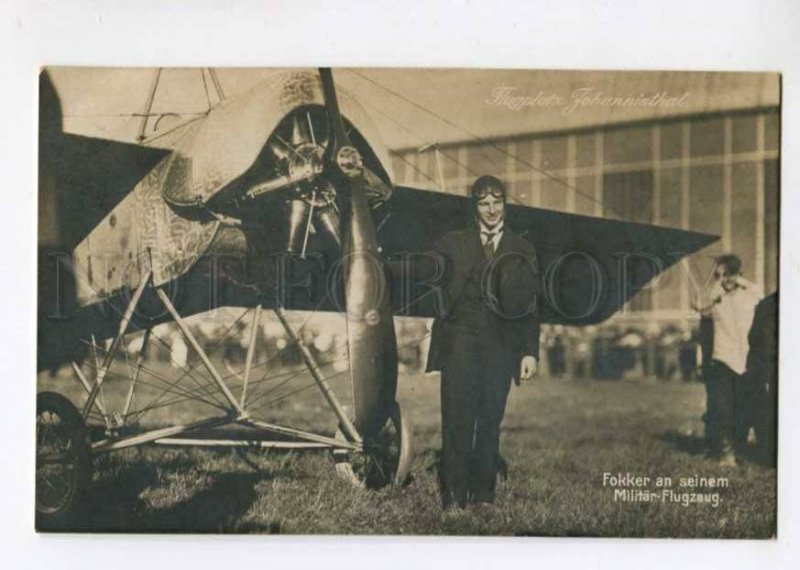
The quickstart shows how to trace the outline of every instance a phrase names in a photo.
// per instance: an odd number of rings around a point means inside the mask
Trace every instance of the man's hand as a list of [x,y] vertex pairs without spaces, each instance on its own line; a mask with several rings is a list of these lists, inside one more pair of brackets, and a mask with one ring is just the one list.
[[535,357],[531,355],[526,355],[521,359],[520,370],[520,379],[523,381],[528,381],[536,374],[538,366],[537,365],[537,361]]

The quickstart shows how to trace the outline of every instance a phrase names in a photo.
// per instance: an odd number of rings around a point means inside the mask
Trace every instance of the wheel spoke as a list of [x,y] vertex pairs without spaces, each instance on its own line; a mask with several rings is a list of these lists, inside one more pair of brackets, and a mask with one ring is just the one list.
[[51,479],[47,477],[43,476],[40,480],[44,483],[54,491],[58,491],[51,481]]
[[[205,349],[206,355],[209,356],[214,351],[222,345],[223,341],[227,339],[230,332],[235,325],[246,316],[251,309],[247,308],[232,322],[228,325],[220,338]],[[191,372],[195,370],[198,365],[196,364],[190,367],[181,367],[185,372],[172,385],[176,384],[181,380],[188,375],[195,380],[201,391],[206,388],[192,376]],[[166,397],[166,394],[161,394],[158,399],[153,400],[149,406],[146,406],[147,409],[151,409]],[[168,346],[158,335],[153,335],[161,344],[168,348]],[[227,409],[227,406],[219,402],[223,409]]]
[[[214,386],[213,382],[202,382],[192,375],[185,374],[174,380],[168,379],[147,366],[142,365],[139,371],[162,384],[156,384],[140,378],[136,383],[162,392],[153,399],[156,401],[163,398],[166,394],[172,393],[183,395],[185,400],[194,400],[219,409],[227,409],[217,399],[213,399],[213,390],[209,390],[209,386]],[[199,389],[195,392],[178,385],[181,380],[188,376],[195,382]],[[145,412],[160,406],[143,406],[140,410],[128,412],[125,417],[137,415],[141,416]],[[128,377],[118,372],[108,371],[106,377],[127,380]],[[212,399],[206,399],[202,396],[211,396]]]
[[37,529],[53,524],[56,529],[65,521],[61,517],[67,515],[91,482],[91,477],[88,441],[83,430],[84,424],[79,410],[68,399],[53,392],[43,392],[37,395],[37,411],[36,488],[35,492],[37,517]]
[[43,425],[42,423],[42,431],[41,444],[44,445],[47,441],[47,436],[50,432],[50,428],[48,424],[44,423]]

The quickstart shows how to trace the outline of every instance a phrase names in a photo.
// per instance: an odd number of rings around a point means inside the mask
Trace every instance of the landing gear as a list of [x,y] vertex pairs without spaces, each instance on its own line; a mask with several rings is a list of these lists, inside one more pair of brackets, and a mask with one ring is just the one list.
[[[410,432],[396,402],[386,409],[384,403],[393,400],[397,385],[397,344],[385,271],[375,271],[375,262],[383,264],[372,208],[392,195],[388,177],[369,147],[341,116],[330,70],[320,70],[324,108],[316,104],[299,107],[286,124],[291,127],[290,144],[278,135],[267,143],[281,163],[280,173],[247,191],[249,198],[281,191],[291,202],[289,249],[305,255],[312,230],[327,233],[342,250],[342,274],[353,403],[351,411],[342,406],[329,381],[343,370],[328,378],[286,316],[284,308],[275,300],[274,308],[289,337],[297,346],[314,383],[288,391],[284,386],[304,371],[282,370],[251,379],[261,305],[256,305],[245,367],[239,386],[220,373],[158,280],[154,280],[152,267],[142,272],[103,358],[94,358],[95,373],[91,379],[74,362],[71,367],[88,396],[80,412],[63,397],[47,393],[41,394],[37,422],[37,526],[70,528],[60,522],[83,495],[91,480],[91,456],[148,444],[154,445],[332,451],[345,459],[340,467],[368,488],[406,481],[411,461]],[[181,358],[171,364],[184,371],[174,379],[165,377],[144,362],[143,351],[151,332],[142,338],[142,351],[134,368],[129,368],[130,382],[123,406],[111,411],[105,398],[120,375],[111,369],[130,325],[136,326],[135,309],[146,290],[154,292],[207,373],[198,374]],[[260,419],[261,410],[305,389],[316,387],[335,415],[343,437],[337,438]],[[181,407],[180,414],[162,416],[157,425],[146,426],[142,415],[172,405]],[[100,420],[105,428],[103,437],[89,443],[86,424]],[[386,415],[384,426],[365,428],[366,438],[356,429],[377,414]],[[317,142],[315,123],[328,126],[326,140]],[[209,415],[197,420],[197,404],[215,409]],[[170,181],[164,181],[161,190],[168,194]],[[197,261],[183,255],[188,268]],[[114,378],[104,393],[102,384]]]
[[[363,451],[352,451],[338,450],[334,452],[337,474],[356,485],[371,489],[381,488],[390,485],[402,485],[407,481],[410,472],[412,455],[411,432],[398,403],[393,401],[383,427],[372,437],[363,441]],[[336,435],[337,439],[344,439],[344,435],[341,431]]]
[[36,528],[43,531],[52,528],[63,528],[69,524],[70,517],[82,506],[92,480],[92,469],[88,433],[79,410],[65,397],[53,392],[41,392],[37,396],[36,438],[37,443],[36,468]]

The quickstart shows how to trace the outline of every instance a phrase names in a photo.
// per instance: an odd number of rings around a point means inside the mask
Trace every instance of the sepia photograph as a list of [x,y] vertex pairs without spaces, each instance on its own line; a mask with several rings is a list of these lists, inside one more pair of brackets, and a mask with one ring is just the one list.
[[39,74],[35,514],[36,531],[95,533],[246,533],[308,535],[423,535],[774,539],[778,532],[778,315],[782,76],[775,72],[392,68],[83,67],[45,65]]

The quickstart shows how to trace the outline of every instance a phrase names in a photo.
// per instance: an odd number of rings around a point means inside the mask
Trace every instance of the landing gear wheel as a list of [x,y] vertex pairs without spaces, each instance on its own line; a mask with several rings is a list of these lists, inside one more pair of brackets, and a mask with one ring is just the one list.
[[[344,478],[359,486],[374,489],[392,485],[402,485],[407,481],[410,471],[412,456],[411,431],[398,403],[393,402],[384,425],[370,441],[364,441],[364,450],[360,452],[351,452],[343,451],[334,453],[337,473]],[[341,431],[336,434],[337,439],[346,439]]]
[[78,409],[65,396],[52,392],[42,392],[37,395],[36,439],[36,528],[41,530],[56,529],[66,530],[78,508],[83,505],[91,482],[92,470],[88,432]]

